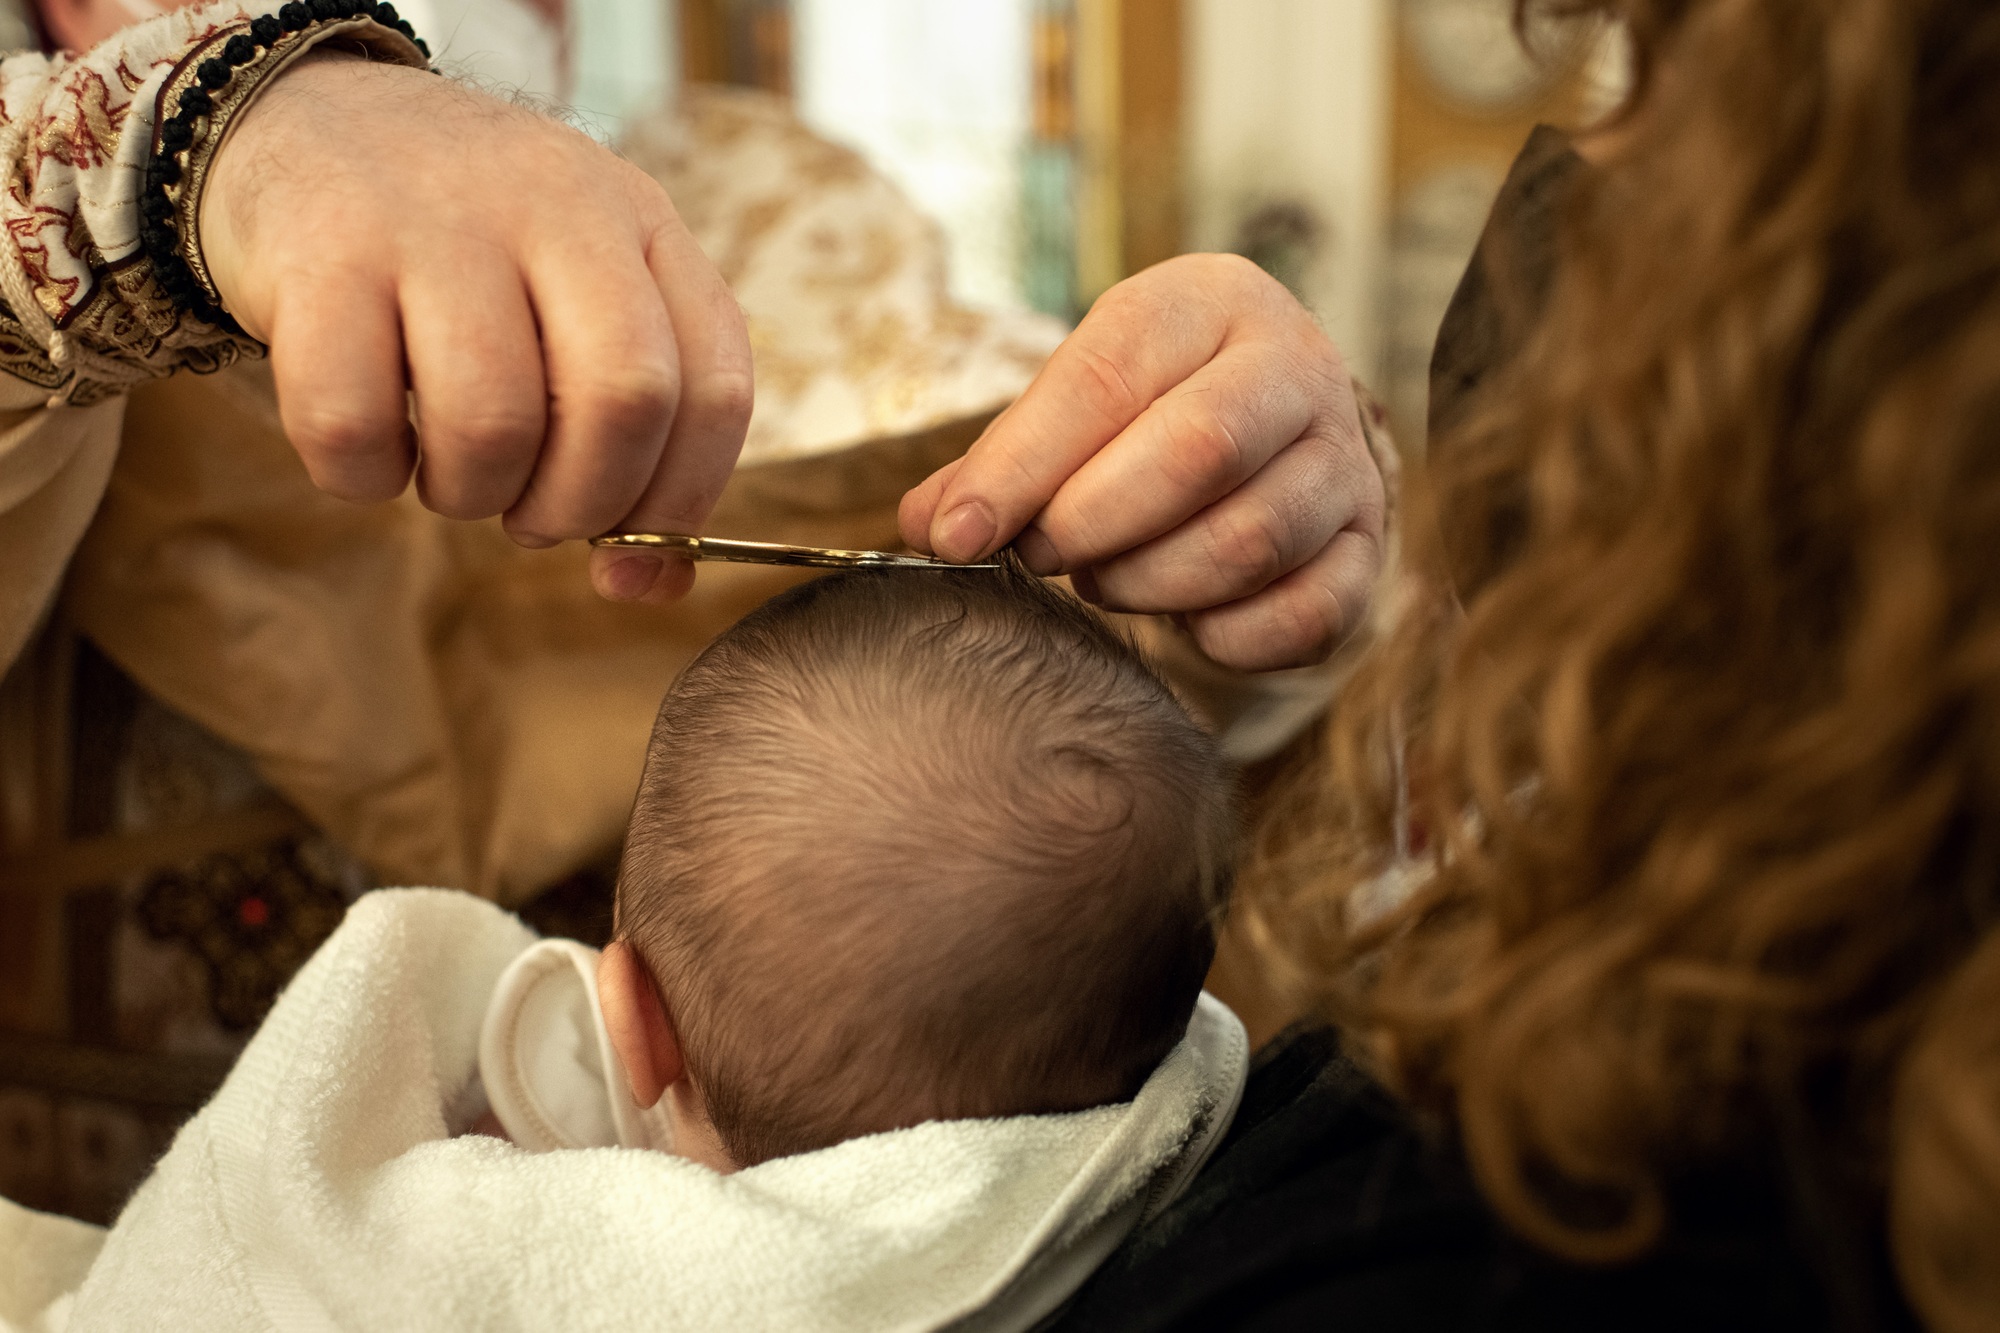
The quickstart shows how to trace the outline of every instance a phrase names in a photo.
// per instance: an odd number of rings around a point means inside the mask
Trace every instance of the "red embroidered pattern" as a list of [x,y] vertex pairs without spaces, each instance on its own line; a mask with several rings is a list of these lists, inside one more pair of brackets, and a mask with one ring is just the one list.
[[[14,59],[0,83],[0,127],[18,128],[14,160],[6,162],[0,196],[0,244],[12,244],[36,303],[55,326],[82,347],[126,368],[126,383],[186,368],[214,369],[260,348],[186,316],[160,291],[138,247],[137,208],[159,90],[182,57],[194,47],[249,20],[237,3],[179,12],[135,26],[81,57]],[[71,402],[117,390],[117,385],[80,381],[56,363],[15,311],[0,304],[0,368],[41,387],[62,387]]]

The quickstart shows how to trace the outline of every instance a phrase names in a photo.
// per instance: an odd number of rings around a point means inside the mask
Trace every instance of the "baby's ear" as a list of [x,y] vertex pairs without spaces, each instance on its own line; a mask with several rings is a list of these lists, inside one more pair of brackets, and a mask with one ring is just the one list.
[[644,1110],[655,1105],[668,1087],[681,1080],[686,1072],[679,1039],[651,976],[637,950],[624,938],[609,943],[600,955],[596,976],[599,1006],[611,1044],[624,1069],[634,1102]]

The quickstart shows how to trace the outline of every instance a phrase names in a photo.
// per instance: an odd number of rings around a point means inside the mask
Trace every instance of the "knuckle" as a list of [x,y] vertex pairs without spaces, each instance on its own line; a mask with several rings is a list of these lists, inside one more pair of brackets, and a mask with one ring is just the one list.
[[418,479],[419,494],[424,507],[443,517],[457,521],[469,521],[489,517],[500,511],[503,506],[497,502],[484,502],[465,488],[462,481],[457,485],[437,480],[432,466],[426,463],[419,466]]
[[1380,534],[1387,520],[1387,491],[1380,469],[1357,431],[1352,434],[1337,429],[1319,432],[1309,438],[1307,457],[1311,465],[1310,485],[1316,494],[1337,499],[1349,516],[1348,524],[1364,532]]
[[1269,337],[1290,345],[1312,373],[1327,364],[1339,365],[1338,351],[1317,321],[1287,286],[1253,261],[1236,254],[1206,254],[1187,257],[1196,265],[1189,278],[1227,311],[1232,321],[1251,320]]
[[341,409],[309,408],[288,414],[284,429],[317,488],[337,497],[359,503],[389,499],[400,493],[409,478],[401,421],[384,421],[368,413]]
[[1253,261],[1241,255],[1226,253],[1205,253],[1185,257],[1190,269],[1188,276],[1207,290],[1232,292],[1267,300],[1279,294],[1289,297],[1289,291],[1265,270]]
[[1170,420],[1170,438],[1173,451],[1173,463],[1185,484],[1199,485],[1238,480],[1246,470],[1246,454],[1237,434],[1205,396],[1183,395],[1175,403]]
[[1084,400],[1089,409],[1121,428],[1136,418],[1145,406],[1120,366],[1118,356],[1093,342],[1080,340],[1073,344],[1074,363],[1081,377]]
[[1379,479],[1375,479],[1372,487],[1355,504],[1349,527],[1369,539],[1371,546],[1378,548],[1388,526],[1388,509],[1387,500]]
[[634,364],[610,370],[600,370],[582,383],[573,395],[590,415],[615,430],[639,430],[655,427],[672,417],[680,404],[681,386],[678,372],[668,364]]
[[1290,544],[1286,525],[1277,511],[1267,504],[1231,507],[1207,520],[1212,563],[1232,587],[1245,592],[1265,587],[1289,567]]
[[1364,447],[1358,459],[1348,453],[1338,457],[1317,491],[1328,496],[1340,496],[1346,510],[1346,526],[1373,538],[1379,538],[1388,526],[1388,488],[1382,481],[1382,472]]
[[[634,209],[642,224],[651,229],[682,226],[678,212],[665,186],[655,177],[624,157],[614,157],[613,169],[632,202]],[[592,139],[591,145],[594,150],[598,145]]]
[[476,413],[465,412],[455,413],[448,427],[433,425],[426,442],[430,448],[448,452],[467,468],[483,472],[514,465],[523,453],[540,443],[545,421],[538,409],[496,407]]
[[1328,659],[1337,643],[1337,635],[1328,624],[1319,598],[1305,590],[1288,589],[1258,598],[1253,614],[1245,615],[1240,608],[1231,613],[1202,615],[1191,619],[1190,629],[1202,651],[1215,661],[1248,671],[1266,671],[1313,665]]
[[753,374],[746,370],[713,371],[687,390],[685,407],[692,412],[697,412],[715,425],[740,433],[747,425],[753,412],[755,399]]
[[1337,602],[1324,592],[1313,595],[1296,595],[1279,599],[1272,619],[1270,641],[1273,658],[1291,666],[1309,665],[1325,660],[1339,641],[1342,617]]
[[335,467],[370,462],[383,450],[392,433],[387,423],[376,415],[363,410],[334,406],[309,405],[290,413],[286,422],[287,431],[297,449]]
[[1231,253],[1208,253],[1189,257],[1198,264],[1204,275],[1227,284],[1264,286],[1276,282],[1263,268],[1247,257]]

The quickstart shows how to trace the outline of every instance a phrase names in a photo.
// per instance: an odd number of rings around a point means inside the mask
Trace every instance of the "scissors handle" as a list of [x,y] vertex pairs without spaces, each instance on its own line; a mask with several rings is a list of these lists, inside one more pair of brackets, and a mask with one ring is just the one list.
[[997,570],[998,563],[960,565],[930,557],[889,552],[814,547],[675,534],[615,533],[594,538],[591,545],[673,551],[693,560],[834,569],[863,568],[950,570]]

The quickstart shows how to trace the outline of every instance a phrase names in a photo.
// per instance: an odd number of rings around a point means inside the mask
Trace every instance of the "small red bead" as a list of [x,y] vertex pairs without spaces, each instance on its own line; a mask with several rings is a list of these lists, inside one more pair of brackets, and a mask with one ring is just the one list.
[[268,903],[260,897],[251,896],[243,899],[238,903],[237,912],[239,920],[244,926],[255,928],[264,926],[269,921],[270,911]]

